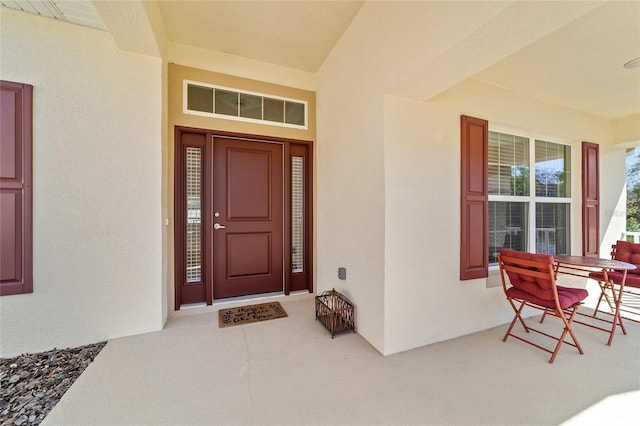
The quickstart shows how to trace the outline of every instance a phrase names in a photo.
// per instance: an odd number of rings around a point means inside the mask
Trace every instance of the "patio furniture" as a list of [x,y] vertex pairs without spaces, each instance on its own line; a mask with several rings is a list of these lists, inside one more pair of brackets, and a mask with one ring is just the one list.
[[[608,281],[602,273],[596,272],[591,273],[589,277],[596,280],[601,290],[601,294],[597,305],[594,312],[594,317],[598,311],[599,313],[601,304],[604,300],[612,313],[617,313],[622,319],[622,313],[632,314],[624,318],[636,321],[640,320],[640,244],[624,241],[618,241],[612,245],[611,259],[617,261],[626,263],[635,267],[634,269],[609,271],[607,275]],[[624,332],[626,333],[621,323]]]
[[628,270],[635,269],[635,265],[617,260],[599,258],[586,256],[554,255],[557,264],[556,269],[556,274],[565,274],[588,278],[601,279],[601,299],[603,293],[609,288],[612,292],[611,298],[613,299],[611,319],[598,317],[597,313],[602,311],[595,309],[592,315],[577,313],[582,317],[588,317],[591,319],[610,324],[611,328],[604,328],[597,325],[592,321],[586,322],[575,320],[575,323],[591,327],[609,333],[609,338],[607,344],[611,345],[615,332],[619,325],[625,335],[626,333],[619,309],[619,303],[620,297],[612,286],[612,280],[608,277],[612,274],[619,273],[623,284]]
[[[501,278],[504,292],[515,313],[514,317],[503,338],[503,343],[510,336],[522,341],[551,354],[548,363],[553,363],[563,342],[573,346],[583,355],[583,351],[571,327],[580,302],[588,296],[588,291],[581,289],[564,287],[556,285],[555,268],[555,262],[553,256],[546,254],[536,254],[506,249],[502,249],[498,258]],[[522,315],[525,307],[534,308],[558,317],[562,321],[563,329],[561,336],[556,337],[541,330],[533,328],[526,323]],[[533,332],[547,337],[557,342],[553,350],[540,345],[533,341],[512,332],[517,320],[521,323],[526,333]],[[568,333],[573,342],[563,340]]]

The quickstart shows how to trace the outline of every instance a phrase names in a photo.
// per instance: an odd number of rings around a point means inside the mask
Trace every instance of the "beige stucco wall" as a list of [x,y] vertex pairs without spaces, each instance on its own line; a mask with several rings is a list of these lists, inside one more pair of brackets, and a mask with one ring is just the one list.
[[34,88],[33,159],[33,201],[34,293],[0,297],[0,356],[85,344],[110,338],[162,329],[162,234],[161,212],[162,63],[160,59],[126,53],[116,47],[109,33],[58,22],[2,8],[0,12],[0,79],[32,84]]
[[[573,195],[571,240],[573,253],[581,253],[580,143],[587,140],[601,145],[601,230],[605,257],[613,235],[608,226],[619,213],[619,202],[624,182],[624,150],[614,145],[614,127],[610,121],[562,108],[491,87],[470,79],[439,92],[437,87],[425,92],[441,93],[424,102],[389,96],[398,86],[413,96],[406,78],[441,54],[440,48],[457,43],[453,35],[458,35],[463,45],[470,27],[464,21],[446,20],[457,27],[446,32],[451,37],[440,40],[440,34],[415,16],[448,15],[447,3],[424,3],[403,7],[390,2],[370,2],[365,4],[318,72],[317,217],[318,291],[336,288],[349,296],[356,305],[358,332],[383,354],[390,354],[502,324],[508,320],[510,313],[501,290],[485,280],[459,281],[459,237],[460,114],[488,119],[494,130],[535,132],[535,136],[572,145]],[[336,269],[341,266],[347,267],[347,281],[337,280]]]
[[239,77],[245,79],[260,81],[286,87],[314,91],[316,87],[316,77],[314,73],[309,72],[263,62],[222,52],[214,51],[173,42],[168,42],[168,60],[172,63],[202,70],[211,71],[216,73]]
[[[459,281],[460,197],[459,189],[460,157],[460,115],[469,115],[487,119],[491,130],[512,132],[570,144],[572,148],[572,168],[571,245],[573,254],[581,254],[581,141],[600,143],[602,172],[601,187],[603,237],[624,185],[624,166],[621,174],[610,170],[614,164],[624,164],[624,151],[612,145],[612,126],[609,121],[529,98],[473,80],[468,80],[429,101],[419,102],[393,97],[385,98],[385,191],[386,201],[385,226],[385,352],[393,353],[499,325],[511,319],[512,313],[505,302],[502,287],[487,287],[487,279]],[[611,245],[603,242],[605,258]]]
[[[446,32],[418,17],[457,14],[448,2],[415,2],[420,12],[398,7],[392,2],[367,2],[316,75],[168,42],[165,61],[119,50],[109,34],[1,9],[0,78],[34,84],[34,294],[0,298],[0,356],[79,344],[159,329],[174,307],[173,258],[173,138],[175,125],[314,141],[316,291],[337,288],[356,303],[358,332],[382,353],[389,354],[500,324],[509,317],[500,289],[487,288],[487,280],[458,281],[459,226],[459,115],[466,114],[488,119],[493,130],[529,132],[573,146],[572,250],[580,253],[580,140],[601,144],[602,252],[605,256],[620,226],[624,182],[624,142],[638,138],[635,118],[612,123],[467,80],[425,103],[386,95],[400,86],[410,94],[406,79],[457,42],[480,15],[473,12],[448,22]],[[182,79],[186,79],[309,101],[309,130],[300,130],[182,114]],[[347,267],[347,281],[337,280],[337,267]]]
[[[206,65],[210,69],[201,69],[174,63],[169,63],[168,100],[168,116],[169,128],[167,180],[168,184],[168,210],[166,214],[169,222],[168,235],[168,263],[167,298],[169,311],[173,311],[175,303],[174,257],[175,251],[173,206],[174,202],[174,145],[175,127],[180,126],[219,131],[232,132],[246,135],[267,136],[279,138],[309,141],[316,141],[316,92],[273,83],[268,80],[277,80],[278,70],[282,71],[282,67],[270,67],[265,64],[258,70],[254,70],[250,75],[254,78],[248,78],[211,71],[216,68],[216,62],[213,60]],[[206,117],[183,113],[183,83],[184,79],[246,91],[306,101],[308,110],[308,129],[300,129],[276,126],[265,124]],[[203,51],[197,49],[198,55],[191,56],[192,50],[184,50],[174,45],[171,58],[185,63],[205,66],[202,62]],[[221,68],[233,73],[235,69],[220,65]],[[213,57],[217,57],[213,52],[209,52]],[[244,63],[239,57],[237,62]],[[250,63],[245,65],[248,70]],[[300,73],[293,73],[294,77]]]
[[[408,78],[460,41],[481,22],[501,10],[506,5],[497,3],[488,7],[479,3],[469,3],[469,13],[462,16],[452,2],[366,2],[318,71],[317,82],[318,102],[317,189],[317,250],[318,292],[334,288],[348,295],[356,305],[358,332],[384,355],[397,347],[386,330],[388,321],[395,313],[386,302],[388,295],[400,290],[388,278],[386,257],[389,253],[386,230],[386,208],[393,200],[386,192],[385,170],[387,161],[385,125],[385,95],[403,85]],[[347,280],[337,280],[337,267],[347,267]],[[441,334],[449,336],[448,327],[440,322]],[[420,292],[414,295],[418,301],[424,294]],[[407,269],[415,266],[406,262]],[[421,243],[433,244],[430,240]]]

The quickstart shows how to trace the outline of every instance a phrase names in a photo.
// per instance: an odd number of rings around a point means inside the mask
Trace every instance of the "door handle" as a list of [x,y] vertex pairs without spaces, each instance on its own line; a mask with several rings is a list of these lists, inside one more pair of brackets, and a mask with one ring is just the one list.
[[218,224],[220,223],[215,223],[213,226],[214,229],[216,230],[220,229],[224,229],[227,228],[223,225]]

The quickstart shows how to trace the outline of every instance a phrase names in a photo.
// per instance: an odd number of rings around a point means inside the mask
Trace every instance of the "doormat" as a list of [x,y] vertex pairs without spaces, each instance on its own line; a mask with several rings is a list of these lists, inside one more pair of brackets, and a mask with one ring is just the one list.
[[268,302],[270,303],[265,303],[226,309],[221,309],[218,311],[219,321],[219,328],[223,328],[232,326],[252,323],[286,317],[288,315],[279,302]]

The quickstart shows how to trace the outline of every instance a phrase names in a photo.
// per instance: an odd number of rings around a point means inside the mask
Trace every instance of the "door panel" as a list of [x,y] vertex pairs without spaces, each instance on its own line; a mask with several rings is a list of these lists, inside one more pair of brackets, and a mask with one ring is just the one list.
[[233,278],[264,276],[271,273],[271,262],[270,257],[271,237],[271,233],[232,234],[227,233],[227,243],[228,277]]
[[272,209],[271,202],[272,198],[271,189],[272,181],[271,177],[272,173],[271,168],[272,161],[271,152],[266,152],[253,150],[247,151],[235,148],[227,148],[227,157],[228,173],[227,177],[231,176],[228,182],[227,198],[228,220],[259,220],[263,221],[270,220]]
[[219,225],[219,229],[212,229],[213,249],[213,299],[279,291],[283,291],[283,149],[281,144],[256,142],[215,137],[213,141],[213,222]]

